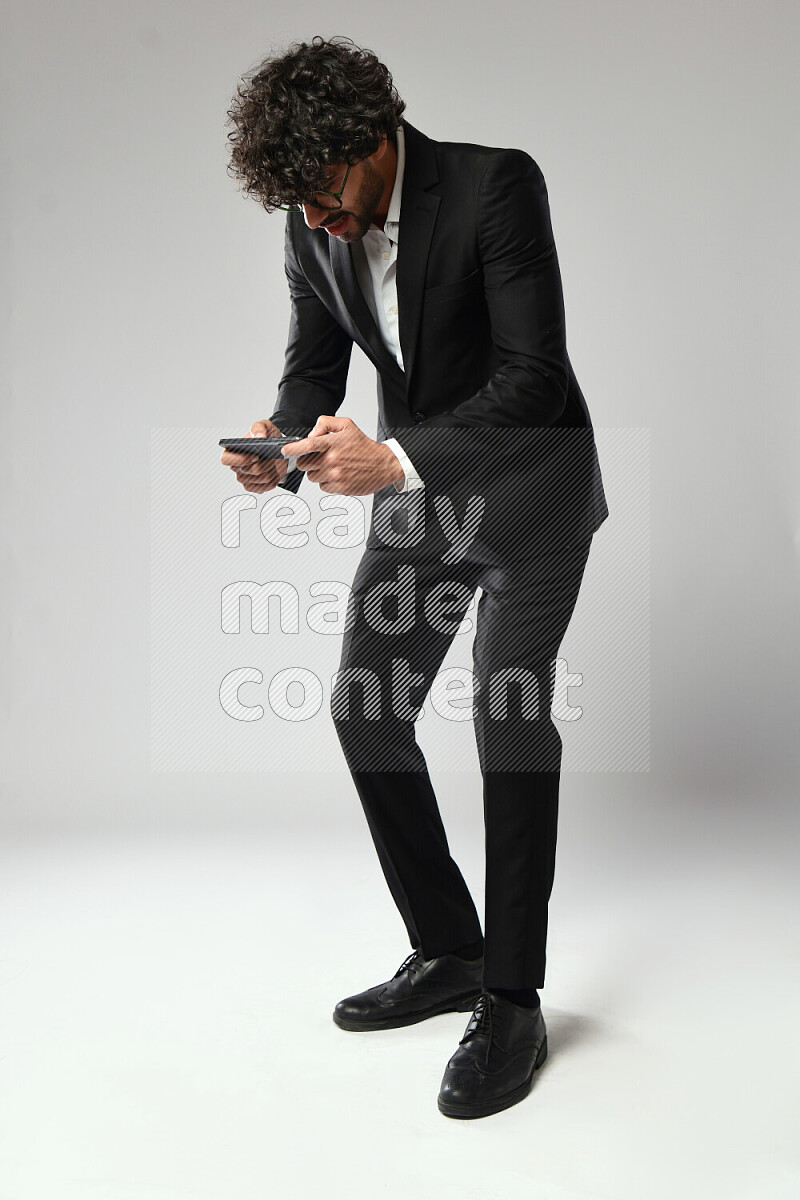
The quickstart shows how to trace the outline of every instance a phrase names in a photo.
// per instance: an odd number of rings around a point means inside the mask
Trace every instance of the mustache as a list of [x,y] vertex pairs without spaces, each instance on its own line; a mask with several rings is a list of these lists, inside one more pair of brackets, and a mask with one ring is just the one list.
[[353,215],[349,211],[341,209],[336,211],[335,219],[329,219],[321,223],[321,227],[324,228],[338,224],[347,216]]

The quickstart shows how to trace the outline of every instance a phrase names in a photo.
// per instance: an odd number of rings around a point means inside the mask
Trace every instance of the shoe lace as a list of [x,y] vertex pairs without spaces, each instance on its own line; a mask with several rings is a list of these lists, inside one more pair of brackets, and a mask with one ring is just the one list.
[[407,957],[394,974],[393,978],[397,978],[406,971],[410,970],[414,966],[419,962],[423,961],[420,949],[415,949]]
[[470,1019],[464,1034],[459,1044],[463,1044],[474,1036],[486,1034],[491,1038],[492,1032],[492,1006],[490,996],[484,992],[479,997],[476,1003],[474,1011]]

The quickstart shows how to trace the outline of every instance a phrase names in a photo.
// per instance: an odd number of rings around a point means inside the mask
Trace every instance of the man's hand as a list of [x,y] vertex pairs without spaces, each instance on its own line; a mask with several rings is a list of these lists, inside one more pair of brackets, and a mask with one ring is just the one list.
[[[237,479],[247,491],[259,494],[272,489],[286,476],[288,468],[287,458],[269,459],[261,459],[248,455],[224,450],[221,456],[221,463],[231,468],[235,473]],[[256,421],[252,426],[248,437],[266,437],[281,436],[280,430],[269,420]]]
[[285,457],[298,456],[297,466],[325,492],[351,496],[368,495],[379,491],[391,483],[401,483],[405,477],[400,461],[390,448],[369,438],[351,419],[322,415],[306,438],[286,445],[281,450]]

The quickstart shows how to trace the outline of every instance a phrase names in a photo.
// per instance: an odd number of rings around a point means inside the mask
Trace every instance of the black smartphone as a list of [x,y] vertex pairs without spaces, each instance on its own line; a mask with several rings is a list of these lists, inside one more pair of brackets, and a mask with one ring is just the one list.
[[281,448],[285,445],[302,440],[301,438],[289,436],[274,436],[276,437],[228,438],[220,439],[219,445],[232,452],[251,455],[261,459],[274,459],[282,457]]

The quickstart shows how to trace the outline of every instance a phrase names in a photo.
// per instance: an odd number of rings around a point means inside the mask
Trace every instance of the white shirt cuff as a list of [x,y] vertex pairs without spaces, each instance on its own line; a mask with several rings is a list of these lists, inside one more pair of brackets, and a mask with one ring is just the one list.
[[410,459],[395,438],[386,439],[384,444],[389,447],[399,460],[403,469],[405,477],[403,484],[394,483],[396,491],[401,493],[424,488],[424,482],[417,473]]

